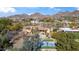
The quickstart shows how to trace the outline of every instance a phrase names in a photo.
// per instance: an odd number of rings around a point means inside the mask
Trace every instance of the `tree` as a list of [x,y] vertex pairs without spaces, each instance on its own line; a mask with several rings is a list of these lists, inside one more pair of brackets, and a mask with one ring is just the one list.
[[9,46],[9,41],[7,35],[8,34],[4,34],[0,35],[0,43],[3,49],[3,50],[8,48]]
[[22,24],[21,23],[17,23],[13,25],[8,25],[7,28],[9,30],[13,30],[11,31],[15,30],[13,31],[17,30],[20,30],[22,28]]
[[36,35],[31,37],[27,37],[23,40],[25,40],[23,46],[21,50],[26,51],[36,51],[40,50],[41,46],[41,42],[38,35]]
[[11,25],[11,20],[5,18],[1,18],[3,19],[0,19],[0,32],[4,30],[5,28],[6,30],[7,25]]
[[75,27],[76,28],[77,27],[77,23],[76,22],[72,22],[70,23],[69,24],[70,29],[71,28]]
[[54,20],[52,18],[48,17],[49,18],[45,18],[40,21],[44,22],[54,22]]
[[58,51],[70,51],[79,50],[79,42],[74,41],[77,39],[79,40],[79,36],[78,35],[79,33],[67,32],[59,32],[54,34],[53,33],[53,37],[57,39],[56,48]]

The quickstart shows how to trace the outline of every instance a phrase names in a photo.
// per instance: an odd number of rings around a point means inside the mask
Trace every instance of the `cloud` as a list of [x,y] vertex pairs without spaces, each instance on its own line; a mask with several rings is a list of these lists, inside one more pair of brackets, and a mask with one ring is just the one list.
[[13,13],[17,10],[15,8],[9,7],[1,7],[0,10],[0,12],[5,13]]
[[37,12],[31,12],[26,14],[31,15]]
[[51,8],[56,8],[54,7],[48,7]]
[[61,9],[62,8],[53,7],[49,7],[49,8],[60,11]]
[[50,6],[51,10],[52,8],[53,10],[58,12],[62,10],[61,8],[53,7],[51,8]]

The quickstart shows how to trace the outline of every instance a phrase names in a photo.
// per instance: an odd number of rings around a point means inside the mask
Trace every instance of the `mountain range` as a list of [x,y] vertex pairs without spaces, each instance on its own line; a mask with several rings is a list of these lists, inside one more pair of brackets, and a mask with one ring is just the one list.
[[26,14],[20,14],[9,16],[6,18],[19,20],[22,19],[32,19],[30,18],[37,19],[42,19],[50,17],[53,18],[61,18],[65,16],[74,17],[78,17],[79,15],[79,11],[75,10],[77,11],[69,12],[62,12],[52,15],[44,15],[40,13],[35,13],[30,15]]

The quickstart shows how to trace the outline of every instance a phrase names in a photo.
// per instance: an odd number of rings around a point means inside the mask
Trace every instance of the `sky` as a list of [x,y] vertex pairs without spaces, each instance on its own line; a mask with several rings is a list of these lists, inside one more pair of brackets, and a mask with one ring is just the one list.
[[2,8],[1,6],[0,11],[0,17],[13,15],[18,14],[28,14],[29,15],[35,13],[40,13],[46,15],[53,15],[57,13],[64,12],[71,12],[77,10],[79,10],[79,7],[8,7]]

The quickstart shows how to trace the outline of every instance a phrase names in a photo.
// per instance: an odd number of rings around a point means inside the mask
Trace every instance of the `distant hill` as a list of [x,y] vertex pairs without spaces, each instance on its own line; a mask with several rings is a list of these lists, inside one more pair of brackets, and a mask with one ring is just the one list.
[[79,17],[79,11],[77,9],[76,11],[70,12],[62,12],[51,16],[51,17],[56,18],[61,18],[62,19],[64,17]]
[[79,16],[79,11],[75,10],[77,11],[69,12],[65,12],[57,14],[55,15],[66,16]]
[[30,15],[26,14],[19,14],[11,16],[6,17],[10,19],[11,19],[15,20],[14,19],[18,20],[27,19],[25,20],[30,19],[43,19],[49,16],[38,13],[35,13]]
[[33,13],[35,14],[31,14],[30,17],[31,18],[43,19],[49,16],[38,13]]
[[16,15],[15,15],[7,17],[7,18],[12,19],[20,20],[21,19],[25,19],[29,18],[29,15],[25,14],[18,14]]
[[26,14],[19,14],[11,16],[9,16],[6,18],[18,20],[27,19],[42,19],[50,17],[53,19],[53,18],[56,19],[64,19],[62,18],[67,16],[70,17],[78,17],[79,15],[79,11],[77,9],[76,11],[70,12],[62,12],[52,15],[48,16],[50,15],[44,15],[40,13],[35,13],[30,15]]

